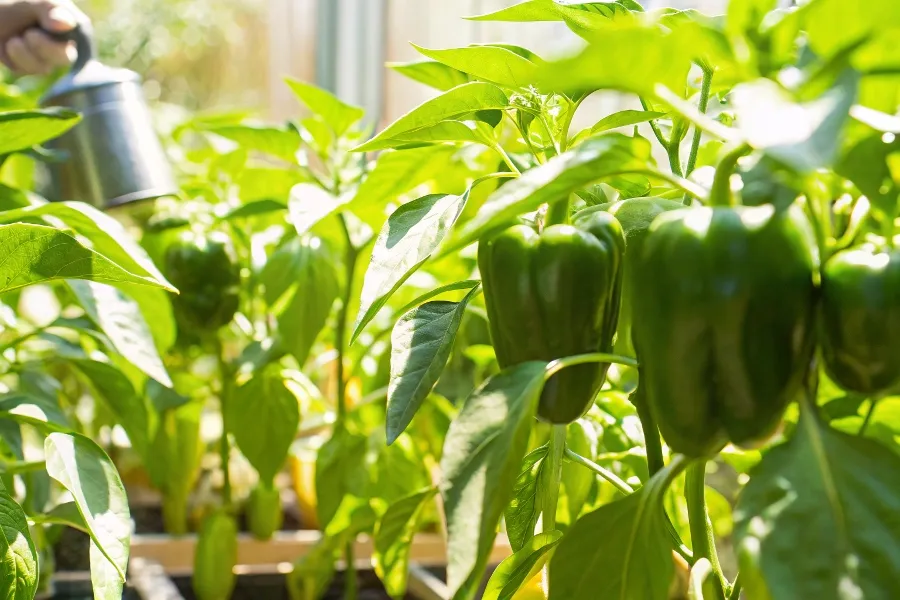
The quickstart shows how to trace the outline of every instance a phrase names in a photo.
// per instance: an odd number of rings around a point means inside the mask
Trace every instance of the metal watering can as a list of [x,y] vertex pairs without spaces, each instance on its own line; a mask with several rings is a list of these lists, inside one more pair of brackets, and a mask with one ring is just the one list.
[[62,159],[44,162],[41,194],[52,201],[84,201],[102,210],[179,193],[171,167],[152,124],[151,115],[143,95],[140,76],[129,70],[109,67],[95,60],[91,25],[83,21],[73,30],[64,34],[50,34],[56,39],[76,42],[77,58],[70,71],[47,92],[41,103],[45,107],[55,106],[69,108],[82,114],[82,121],[60,137],[46,143],[48,149],[61,152]]

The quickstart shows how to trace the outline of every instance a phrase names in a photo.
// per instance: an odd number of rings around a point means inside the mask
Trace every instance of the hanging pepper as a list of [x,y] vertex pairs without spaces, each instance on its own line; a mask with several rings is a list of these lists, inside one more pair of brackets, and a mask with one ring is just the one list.
[[272,482],[266,483],[261,482],[252,490],[248,499],[247,508],[248,525],[251,532],[257,539],[264,540],[270,539],[274,533],[280,529],[283,521],[283,515],[280,491]]
[[214,332],[232,320],[239,306],[240,269],[231,240],[224,232],[192,229],[181,232],[166,248],[164,263],[164,274],[181,293],[171,299],[176,318],[182,328],[196,332]]
[[822,352],[827,373],[838,385],[847,390],[869,395],[881,394],[900,384],[900,251],[876,247],[872,242],[862,246],[838,252],[827,261],[823,270],[822,285]]
[[[524,224],[512,226],[491,239],[483,240],[479,245],[478,258],[493,344],[501,368],[532,360],[552,360],[578,354],[611,351],[619,309],[622,274],[622,263],[625,243],[622,228],[613,216],[607,213],[597,212],[573,225],[551,225],[539,233]],[[603,382],[609,365],[593,363],[563,369],[548,380],[541,395],[538,414],[543,420],[561,424],[573,421],[585,413]]]
[[235,584],[235,577],[233,570],[237,562],[237,522],[226,510],[219,510],[205,517],[202,525],[195,552],[192,586],[198,600],[227,600],[231,597]]
[[673,450],[694,457],[712,454],[729,441],[749,448],[768,438],[776,430],[786,405],[800,392],[814,349],[815,280],[818,255],[808,223],[798,207],[778,212],[772,204],[753,207],[717,206],[670,211],[655,218],[635,263],[634,288],[633,339],[649,404],[664,439]]

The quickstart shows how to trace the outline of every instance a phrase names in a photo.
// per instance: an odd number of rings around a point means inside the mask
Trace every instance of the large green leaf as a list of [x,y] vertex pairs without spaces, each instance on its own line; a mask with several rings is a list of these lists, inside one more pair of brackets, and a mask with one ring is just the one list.
[[429,488],[406,497],[390,505],[378,522],[374,536],[374,549],[372,560],[375,571],[390,596],[395,599],[401,599],[405,596],[408,573],[409,559],[412,541],[417,529],[422,511],[438,492],[437,488]]
[[662,84],[679,95],[684,95],[689,70],[696,54],[696,50],[689,37],[675,32],[668,32],[659,27],[640,24],[605,26],[609,21],[602,19],[604,26],[589,45],[575,56],[547,63],[540,71],[535,81],[538,89],[545,93],[555,91],[569,94],[588,93],[597,90],[618,90],[653,98],[656,84]]
[[829,167],[836,160],[843,129],[856,96],[859,75],[851,71],[846,71],[834,87],[818,98],[807,102],[797,102],[782,88],[770,80],[759,80],[737,86],[732,93],[738,126],[744,138],[752,147],[763,151],[774,159],[802,173],[808,173],[820,168]]
[[344,427],[335,427],[331,437],[319,450],[317,455],[315,483],[317,499],[317,515],[320,527],[327,527],[336,515],[346,496],[365,497],[365,490],[368,478],[365,462],[368,438],[361,434],[349,431]]
[[142,278],[138,283],[155,285],[171,291],[176,291],[153,263],[143,248],[137,243],[132,235],[115,219],[83,202],[55,202],[40,204],[20,209],[0,212],[0,223],[14,223],[18,221],[37,217],[57,219],[73,230],[77,236],[85,238],[89,243],[79,239],[81,244],[93,250],[126,271]]
[[30,424],[42,429],[50,431],[70,431],[70,425],[66,416],[56,402],[48,399],[22,394],[14,394],[0,397],[0,416],[16,421]]
[[0,548],[3,552],[2,566],[0,566],[0,587],[3,591],[3,597],[8,600],[33,600],[38,582],[37,552],[30,535],[25,513],[22,508],[9,494],[2,482],[0,482]]
[[380,228],[384,221],[388,204],[397,201],[399,197],[420,185],[434,179],[447,169],[447,165],[456,149],[452,146],[436,145],[408,150],[386,152],[380,155],[375,166],[357,190],[353,199],[344,207],[374,229]]
[[76,113],[68,109],[54,107],[37,110],[28,110],[8,111],[0,113],[0,156],[41,144],[62,134],[78,123],[81,117]]
[[130,299],[136,302],[143,318],[149,329],[159,353],[165,353],[175,344],[177,336],[177,328],[171,303],[172,295],[163,289],[144,285],[120,284],[116,287],[125,292]]
[[483,82],[471,82],[451,89],[438,96],[423,103],[395,121],[370,140],[356,148],[357,151],[370,151],[390,148],[396,145],[394,139],[403,134],[435,125],[446,120],[458,120],[477,111],[503,109],[508,107],[509,101],[505,93],[494,84]]
[[[91,539],[91,565],[95,596],[99,600],[120,600],[129,556],[132,524],[124,487],[112,462],[100,447],[88,438],[78,434],[51,433],[45,440],[46,467],[49,474],[71,493],[89,531]],[[110,577],[112,570],[117,577]]]
[[480,288],[474,287],[460,302],[438,301],[428,302],[404,314],[396,323],[391,333],[391,361],[390,378],[387,399],[386,430],[387,440],[390,445],[406,428],[432,390],[449,360],[455,338],[468,304]]
[[504,47],[485,45],[475,45],[466,47],[437,50],[425,48],[412,44],[423,55],[478,79],[511,88],[525,88],[534,81],[539,67],[543,62],[537,57],[532,59],[526,58]]
[[284,464],[300,423],[300,409],[298,399],[286,383],[278,364],[272,364],[258,372],[248,381],[235,389],[227,400],[225,418],[228,427],[242,453],[259,474],[261,481],[267,484],[271,483]]
[[265,287],[265,298],[270,305],[277,320],[282,345],[296,358],[301,365],[305,362],[316,339],[325,326],[333,304],[339,293],[339,285],[335,268],[335,262],[320,239],[315,237],[305,236],[291,239],[274,253],[263,270],[259,280]]
[[542,498],[545,488],[543,474],[544,460],[548,453],[549,446],[543,445],[530,452],[524,459],[514,486],[512,499],[504,512],[504,519],[510,544],[514,551],[520,551],[535,536],[535,528],[540,516],[543,504]]
[[301,139],[299,132],[295,128],[285,127],[276,127],[268,125],[221,125],[207,128],[205,130],[233,141],[246,149],[266,153],[291,163],[296,162],[296,154],[300,147]]
[[511,367],[492,377],[469,397],[448,431],[441,463],[441,470],[444,476],[441,488],[446,513],[448,536],[448,584],[456,600],[467,600],[473,598],[482,579],[487,560],[496,540],[498,523],[511,497],[514,483],[527,448],[528,440],[544,378],[545,362],[528,362]]
[[341,136],[354,124],[364,116],[364,109],[343,102],[327,91],[304,82],[298,80],[287,78],[286,82],[296,96],[311,112],[319,117],[332,128],[335,135]]
[[72,365],[86,377],[97,392],[97,397],[105,402],[127,434],[132,445],[141,456],[145,456],[148,449],[152,423],[153,409],[148,398],[137,392],[128,376],[113,364],[85,358],[65,357],[66,361]]
[[132,273],[95,251],[83,245],[72,235],[49,226],[20,223],[0,226],[0,293],[34,284],[66,279],[84,279],[112,283],[130,283],[163,286],[154,280]]
[[429,194],[403,205],[390,215],[375,242],[370,263],[364,277],[359,311],[351,340],[355,339],[400,286],[421,266],[425,263],[447,234],[462,212],[469,195],[468,191],[459,196],[448,194]]
[[69,280],[68,284],[87,314],[109,338],[115,350],[144,373],[160,383],[169,387],[173,385],[155,345],[153,337],[137,303],[114,287],[95,282],[76,280]]
[[[788,442],[769,450],[751,474],[750,480],[740,495],[734,517],[736,546],[746,593],[750,598],[816,598],[827,599],[900,597],[900,522],[896,517],[900,512],[900,496],[896,476],[900,469],[900,457],[875,441],[835,431],[819,421],[810,410],[803,410],[793,437]],[[799,546],[811,551],[797,552]]]
[[650,144],[646,139],[628,137],[622,134],[610,133],[590,139],[569,151],[555,157],[540,166],[526,172],[519,178],[506,183],[489,196],[475,217],[449,238],[439,252],[439,256],[445,256],[476,241],[482,237],[513,223],[520,214],[535,210],[543,203],[558,200],[593,182],[623,174],[647,169],[650,161]]
[[555,551],[550,563],[550,600],[592,600],[596,598],[639,598],[643,600],[667,600],[673,573],[673,549],[667,531],[666,515],[663,504],[665,493],[675,473],[671,462],[641,488],[623,499],[614,501],[582,517],[571,526]]
[[528,580],[530,574],[541,568],[549,557],[548,553],[557,546],[562,537],[562,532],[554,530],[548,533],[542,533],[531,538],[527,544],[502,561],[494,571],[486,587],[482,600],[513,600],[516,591]]
[[310,183],[299,183],[291,188],[288,204],[290,219],[297,232],[301,236],[311,231],[314,226],[335,212],[353,198],[348,194],[336,197],[318,186]]
[[409,78],[439,90],[446,91],[470,81],[466,74],[436,61],[425,60],[402,63],[388,63],[387,66]]

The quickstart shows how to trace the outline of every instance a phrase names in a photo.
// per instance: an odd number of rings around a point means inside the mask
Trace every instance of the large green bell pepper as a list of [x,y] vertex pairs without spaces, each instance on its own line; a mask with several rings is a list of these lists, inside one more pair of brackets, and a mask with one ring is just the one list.
[[[539,233],[524,224],[516,225],[479,244],[478,263],[482,278],[492,340],[500,367],[505,367],[532,360],[552,360],[578,354],[611,351],[619,309],[624,243],[622,228],[612,215],[598,211],[576,225],[551,225]],[[541,395],[538,414],[542,419],[554,423],[570,423],[585,413],[603,382],[609,364],[592,363],[566,368],[549,379]]]
[[838,385],[847,390],[872,395],[883,393],[900,384],[900,251],[878,248],[870,243],[859,247],[838,252],[825,263],[822,279],[822,351],[827,373]]
[[179,325],[194,332],[213,332],[231,321],[239,307],[240,268],[231,240],[224,232],[189,229],[184,231],[167,246],[163,265],[165,277],[181,292],[172,298],[173,308]]
[[666,442],[673,450],[693,457],[712,454],[729,441],[750,448],[769,438],[778,427],[785,407],[800,391],[811,362],[814,346],[817,251],[807,220],[797,208],[777,212],[772,204],[755,207],[720,207],[688,208],[664,213],[654,220],[635,265],[633,338],[650,409]]

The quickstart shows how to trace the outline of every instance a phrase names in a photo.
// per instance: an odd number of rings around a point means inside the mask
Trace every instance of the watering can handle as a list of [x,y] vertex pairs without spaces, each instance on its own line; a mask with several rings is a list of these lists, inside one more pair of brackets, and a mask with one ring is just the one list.
[[58,41],[65,42],[73,41],[76,47],[77,57],[71,68],[71,73],[75,74],[81,71],[94,56],[93,31],[91,23],[84,19],[80,19],[75,27],[67,32],[52,32],[44,30],[45,34]]

